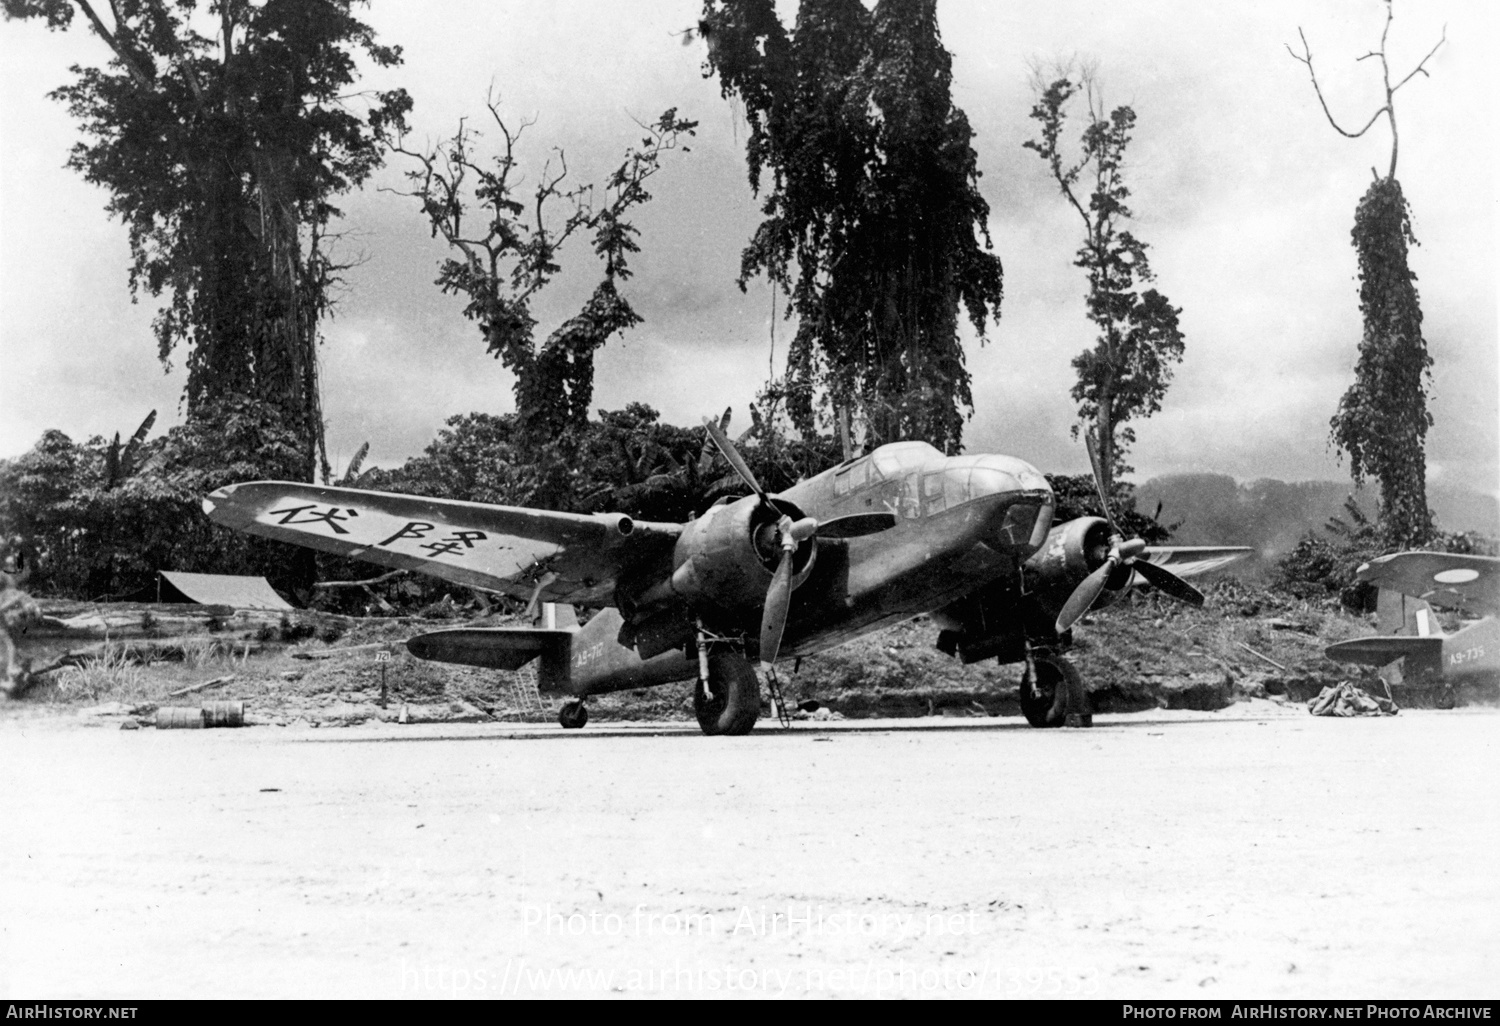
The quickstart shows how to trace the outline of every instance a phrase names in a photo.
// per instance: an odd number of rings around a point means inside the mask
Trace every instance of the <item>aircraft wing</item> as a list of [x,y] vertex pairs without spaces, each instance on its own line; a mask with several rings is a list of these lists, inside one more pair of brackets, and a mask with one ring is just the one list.
[[1214,546],[1148,546],[1140,557],[1156,565],[1167,568],[1179,578],[1188,578],[1201,575],[1221,568],[1255,551],[1251,547]]
[[1379,557],[1360,567],[1356,575],[1359,580],[1424,600],[1435,606],[1460,609],[1473,614],[1495,615],[1500,612],[1500,558],[1419,551],[1410,551]]
[[575,514],[289,482],[265,481],[228,486],[204,498],[204,511],[214,521],[245,532],[395,568],[415,571],[529,600],[539,589],[540,600],[598,607],[612,604],[616,580],[628,574],[670,574],[672,549],[682,529],[680,525],[635,521],[618,514]]

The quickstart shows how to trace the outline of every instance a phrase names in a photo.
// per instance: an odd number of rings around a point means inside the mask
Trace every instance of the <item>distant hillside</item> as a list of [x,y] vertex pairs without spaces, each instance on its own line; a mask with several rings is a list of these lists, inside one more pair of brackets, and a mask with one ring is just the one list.
[[[1353,490],[1349,483],[1322,481],[1288,483],[1271,478],[1240,484],[1225,474],[1197,473],[1152,478],[1136,488],[1137,510],[1149,515],[1160,501],[1162,508],[1160,519],[1166,525],[1178,524],[1170,541],[1176,544],[1235,544],[1255,546],[1268,556],[1282,556],[1309,530],[1321,530],[1331,516],[1345,517],[1344,502]],[[1492,497],[1466,489],[1430,486],[1428,499],[1441,530],[1474,531],[1493,537],[1500,536],[1500,504]],[[1368,487],[1355,494],[1361,510],[1373,517],[1376,503],[1375,489]]]

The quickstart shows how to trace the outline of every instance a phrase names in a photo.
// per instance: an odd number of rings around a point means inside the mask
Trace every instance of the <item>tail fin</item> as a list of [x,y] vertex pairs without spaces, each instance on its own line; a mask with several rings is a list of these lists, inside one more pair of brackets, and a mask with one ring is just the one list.
[[538,626],[545,629],[552,629],[569,630],[579,626],[575,609],[572,605],[563,603],[541,603]]
[[[1402,660],[1388,662],[1379,673],[1388,684],[1401,684],[1404,678],[1403,669],[1409,672],[1425,668],[1435,659],[1440,666],[1442,629],[1430,605],[1425,601],[1389,588],[1379,588],[1377,603],[1377,623],[1383,634],[1396,638],[1437,639],[1439,644],[1417,643],[1408,651],[1401,652]],[[1386,651],[1391,651],[1393,661],[1395,655],[1393,646]]]
[[1377,611],[1377,620],[1379,628],[1383,634],[1416,637],[1442,636],[1443,632],[1429,604],[1424,600],[1412,597],[1390,589],[1382,588],[1378,592]]

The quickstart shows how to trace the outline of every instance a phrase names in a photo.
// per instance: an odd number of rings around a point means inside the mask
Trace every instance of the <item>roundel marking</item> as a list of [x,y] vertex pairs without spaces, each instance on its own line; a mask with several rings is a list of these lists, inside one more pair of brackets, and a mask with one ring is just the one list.
[[1461,584],[1473,581],[1479,577],[1479,572],[1471,568],[1457,568],[1438,572],[1432,577],[1435,582],[1443,584]]

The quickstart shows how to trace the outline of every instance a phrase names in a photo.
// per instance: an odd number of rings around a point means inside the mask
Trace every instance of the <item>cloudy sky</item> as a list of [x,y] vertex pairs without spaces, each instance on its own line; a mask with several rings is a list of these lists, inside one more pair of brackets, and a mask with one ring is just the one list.
[[[1350,381],[1360,329],[1350,231],[1356,201],[1389,158],[1390,133],[1381,125],[1356,142],[1337,136],[1318,107],[1304,68],[1284,48],[1306,30],[1330,104],[1345,124],[1362,124],[1381,102],[1377,62],[1354,60],[1378,45],[1385,6],[1375,0],[1206,4],[1193,0],[1056,0],[1047,4],[941,0],[943,40],[954,55],[954,97],[972,122],[995,248],[1005,265],[1005,304],[985,346],[969,341],[977,409],[965,436],[968,450],[1016,454],[1050,471],[1081,472],[1087,459],[1071,439],[1070,358],[1091,343],[1081,271],[1071,265],[1082,227],[1030,151],[1028,60],[1080,54],[1097,59],[1109,105],[1132,104],[1139,119],[1128,162],[1137,234],[1150,244],[1158,287],[1182,308],[1187,352],[1160,414],[1137,426],[1136,477],[1208,469],[1247,478],[1340,479],[1346,473],[1327,446],[1327,422]],[[743,167],[744,123],[701,72],[703,49],[673,35],[697,20],[697,1],[372,3],[367,15],[385,41],[405,48],[405,66],[366,83],[405,86],[415,99],[415,142],[450,134],[461,116],[479,114],[492,83],[508,116],[532,119],[523,158],[534,172],[557,146],[581,180],[599,179],[638,136],[635,124],[673,106],[701,123],[692,153],[671,155],[637,224],[643,232],[629,296],[646,321],[599,354],[595,406],[645,401],[679,424],[733,405],[738,421],[771,367],[772,298],[764,284],[735,287],[739,252],[758,219]],[[68,80],[68,64],[105,60],[104,44],[81,31],[52,35],[36,24],[0,23],[0,457],[24,452],[47,427],[77,436],[130,430],[154,407],[161,427],[177,421],[183,376],[155,362],[151,304],[129,302],[125,232],[103,214],[105,195],[62,168],[76,128],[46,92]],[[1447,43],[1396,99],[1402,139],[1399,171],[1422,247],[1413,254],[1434,368],[1434,427],[1428,438],[1430,479],[1497,492],[1496,84],[1483,65],[1494,60],[1497,23],[1491,0],[1399,0],[1389,43],[1394,75],[1404,75],[1447,29]],[[330,452],[337,464],[368,439],[374,461],[391,465],[421,450],[451,414],[512,409],[511,381],[461,314],[461,303],[431,286],[443,250],[430,239],[413,201],[371,187],[343,203],[354,250],[364,257],[326,330],[322,354]],[[592,256],[581,245],[564,254],[565,273],[536,309],[543,333],[574,311],[598,278]],[[399,161],[371,185],[399,186]],[[776,323],[778,361],[792,326]]]

